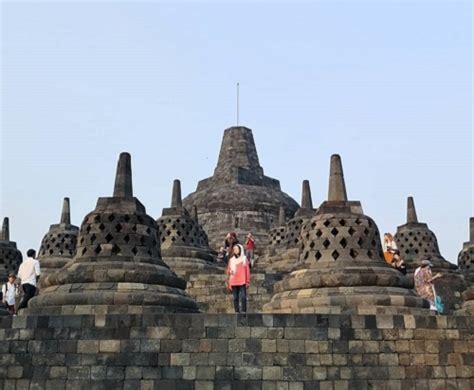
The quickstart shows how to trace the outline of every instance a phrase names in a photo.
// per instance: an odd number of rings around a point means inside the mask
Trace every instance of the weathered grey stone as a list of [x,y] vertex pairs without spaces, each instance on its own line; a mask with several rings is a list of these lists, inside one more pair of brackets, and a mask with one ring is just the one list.
[[78,239],[77,250],[74,260],[57,272],[50,275],[44,288],[39,296],[30,301],[29,312],[92,314],[139,312],[197,312],[197,304],[184,293],[186,282],[175,275],[161,259],[159,241],[156,222],[146,214],[145,208],[137,198],[133,197],[131,177],[131,159],[129,153],[122,153],[119,159],[113,197],[99,199],[95,210],[87,215],[83,221]]
[[288,217],[292,217],[298,207],[297,203],[281,190],[279,181],[265,176],[263,169],[260,165],[251,129],[244,127],[233,127],[225,130],[218,162],[213,176],[199,182],[196,192],[189,195],[182,202],[189,211],[197,205],[199,215],[199,219],[209,237],[209,243],[213,249],[219,249],[227,233],[234,231],[243,238],[251,230],[257,240],[257,250],[263,249],[269,229],[276,224],[279,214],[280,206],[284,206]]
[[331,158],[328,200],[322,203],[315,216],[303,226],[300,236],[301,243],[300,266],[275,286],[275,294],[270,303],[264,306],[264,312],[289,313],[346,313],[373,314],[415,312],[423,311],[428,305],[411,290],[413,284],[399,272],[389,267],[384,261],[378,229],[374,221],[363,213],[360,202],[348,201],[340,157],[336,155]]
[[38,257],[41,267],[42,274],[40,280],[40,285],[44,286],[49,275],[55,271],[61,268],[70,262],[76,253],[77,238],[79,233],[79,228],[71,224],[70,211],[70,202],[69,198],[64,198],[60,221],[60,223],[51,225],[49,230],[45,235],[43,239],[39,250]]
[[5,217],[3,221],[2,229],[0,233],[0,264],[2,264],[6,267],[7,273],[12,273],[16,274],[20,265],[22,261],[22,254],[17,248],[16,242],[10,241],[9,218]]
[[467,289],[463,294],[463,302],[462,310],[459,310],[458,314],[468,313],[472,315],[474,314],[474,217],[470,217],[469,234],[469,240],[463,244],[463,247],[458,256],[458,263],[460,270],[464,276],[466,281]]
[[449,262],[441,255],[435,234],[431,231],[426,223],[419,223],[413,197],[408,197],[407,202],[407,223],[397,228],[397,232],[394,238],[397,244],[401,257],[404,261],[407,267],[409,276],[413,279],[414,270],[421,265],[421,261],[428,255],[433,265],[432,270],[434,274],[440,272],[444,277],[436,281],[435,285],[437,293],[443,300],[447,312],[454,310],[459,309],[462,303],[461,293],[466,289],[465,281],[457,266]]

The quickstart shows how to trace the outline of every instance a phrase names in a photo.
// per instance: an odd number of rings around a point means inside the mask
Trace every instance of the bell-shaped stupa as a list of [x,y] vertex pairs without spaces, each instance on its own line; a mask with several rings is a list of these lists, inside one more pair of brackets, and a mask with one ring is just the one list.
[[282,281],[276,284],[275,293],[271,302],[264,306],[264,311],[276,313],[385,314],[420,313],[429,307],[428,303],[415,294],[409,279],[385,263],[383,256],[378,228],[371,218],[363,214],[360,202],[348,201],[341,161],[339,155],[332,155],[331,160],[328,200],[322,203],[313,218],[303,226],[301,233],[301,248],[299,269],[291,273]]
[[261,251],[268,239],[268,232],[275,224],[279,216],[280,205],[284,207],[288,215],[293,215],[299,206],[292,198],[282,191],[278,180],[265,176],[263,169],[260,165],[252,131],[245,127],[232,127],[225,130],[217,166],[212,177],[200,181],[196,191],[186,197],[183,201],[184,207],[188,210],[192,210],[196,205],[199,215],[199,220],[208,235],[210,247],[217,251],[221,247],[225,237],[230,232],[236,232],[239,239],[243,241],[248,232],[252,232],[256,239],[257,247],[257,252]]
[[465,280],[459,271],[457,266],[446,260],[441,254],[436,236],[426,223],[419,222],[413,197],[408,197],[407,202],[407,222],[403,225],[398,227],[395,237],[394,236],[401,257],[404,261],[411,277],[413,277],[414,270],[421,265],[421,261],[425,259],[429,259],[433,265],[432,270],[433,274],[440,273],[444,276],[435,282],[436,293],[444,300],[446,313],[452,310],[458,309],[462,303],[461,293],[465,288]]
[[458,256],[458,263],[461,273],[465,276],[467,290],[463,294],[463,301],[464,301],[461,312],[466,312],[474,315],[474,217],[470,217],[469,236],[469,241],[464,243],[463,247]]
[[157,220],[161,249],[161,255],[170,268],[178,274],[184,277],[183,273],[194,273],[216,268],[214,263],[215,259],[211,249],[208,247],[204,233],[200,227],[196,216],[191,216],[189,212],[183,207],[181,192],[181,184],[179,180],[175,180],[173,184],[171,207],[163,209],[162,216]]
[[3,264],[5,266],[7,273],[11,273],[16,274],[20,265],[22,261],[22,254],[17,248],[16,242],[10,241],[9,218],[5,217],[3,221],[2,229],[0,232],[0,264]]
[[122,153],[119,159],[113,197],[99,198],[96,209],[86,216],[81,226],[74,260],[57,272],[51,274],[39,296],[30,301],[29,312],[52,313],[146,313],[197,312],[197,304],[185,294],[186,282],[171,271],[161,258],[157,225],[153,218],[147,215],[145,208],[139,200],[133,196],[132,183],[131,156],[127,153]]
[[49,274],[61,268],[71,261],[76,252],[77,239],[79,232],[79,228],[71,224],[70,203],[69,198],[64,198],[60,220],[59,224],[52,224],[42,240],[38,256],[41,266],[41,276],[40,281],[43,286]]

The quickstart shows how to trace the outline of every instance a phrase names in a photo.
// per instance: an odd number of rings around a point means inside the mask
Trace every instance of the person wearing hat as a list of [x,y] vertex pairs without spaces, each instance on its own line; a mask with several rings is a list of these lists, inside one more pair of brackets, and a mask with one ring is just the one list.
[[421,261],[421,265],[415,271],[414,276],[415,288],[418,295],[424,299],[430,302],[430,310],[437,310],[435,302],[436,300],[436,292],[434,284],[434,281],[442,277],[442,274],[439,273],[433,276],[432,273],[431,268],[433,265],[430,260],[432,259],[428,256]]
[[3,302],[7,307],[11,314],[16,314],[16,300],[19,295],[19,291],[18,286],[15,282],[16,282],[16,276],[13,274],[9,274],[7,282],[2,286],[2,292]]

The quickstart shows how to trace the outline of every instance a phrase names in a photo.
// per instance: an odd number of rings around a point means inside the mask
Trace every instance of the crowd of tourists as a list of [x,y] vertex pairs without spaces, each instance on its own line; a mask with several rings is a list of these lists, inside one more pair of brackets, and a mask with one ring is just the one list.
[[[247,313],[247,293],[250,283],[250,270],[255,264],[255,238],[252,233],[248,233],[245,239],[244,246],[240,243],[235,232],[231,232],[226,235],[223,245],[218,254],[218,261],[225,263],[227,278],[227,288],[232,292],[234,309],[236,313]],[[38,280],[41,273],[40,264],[36,257],[36,251],[30,248],[27,252],[27,259],[23,261],[18,270],[18,275],[10,273],[1,288],[0,301],[12,315],[16,315],[17,311],[28,307],[28,303],[38,292]],[[413,273],[415,288],[418,295],[430,303],[430,308],[440,313],[445,309],[441,297],[436,293],[435,282],[443,276],[439,273],[433,275],[431,269],[433,265],[429,256],[425,256]],[[391,267],[406,275],[407,269],[393,236],[389,233],[384,233],[383,248],[385,261]]]

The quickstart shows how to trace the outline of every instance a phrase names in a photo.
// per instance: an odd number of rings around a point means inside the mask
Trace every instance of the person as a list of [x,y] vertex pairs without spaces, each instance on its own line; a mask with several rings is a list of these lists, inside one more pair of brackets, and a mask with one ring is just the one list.
[[384,257],[386,262],[391,266],[393,266],[394,258],[395,256],[398,252],[398,248],[396,243],[391,233],[385,233],[384,236],[383,247]]
[[433,276],[431,270],[432,264],[429,257],[427,257],[421,261],[421,265],[415,270],[414,276],[415,288],[418,295],[424,299],[430,302],[430,310],[437,310],[436,303],[436,291],[433,282],[443,276],[439,273]]
[[232,232],[227,234],[224,243],[224,248],[226,252],[226,255],[224,259],[225,263],[228,263],[229,260],[232,255],[233,246],[239,244],[236,233]]
[[28,307],[28,301],[35,296],[37,289],[37,285],[38,279],[41,273],[40,269],[40,265],[38,260],[36,260],[36,251],[30,248],[27,252],[27,259],[21,263],[18,273],[18,277],[21,281],[22,288],[23,292],[23,298],[18,308],[18,310]]
[[255,241],[255,237],[251,234],[253,233],[249,232],[246,238],[246,243],[245,254],[250,264],[250,268],[254,266],[254,259]]
[[242,245],[238,244],[233,246],[233,255],[229,260],[227,269],[228,279],[228,288],[232,291],[234,307],[236,313],[247,313],[247,289],[250,283],[250,274],[249,263],[244,253],[244,249]]
[[16,314],[16,299],[19,295],[18,287],[16,283],[16,276],[13,274],[9,274],[7,282],[2,286],[2,291],[3,301],[5,305],[11,314]]

